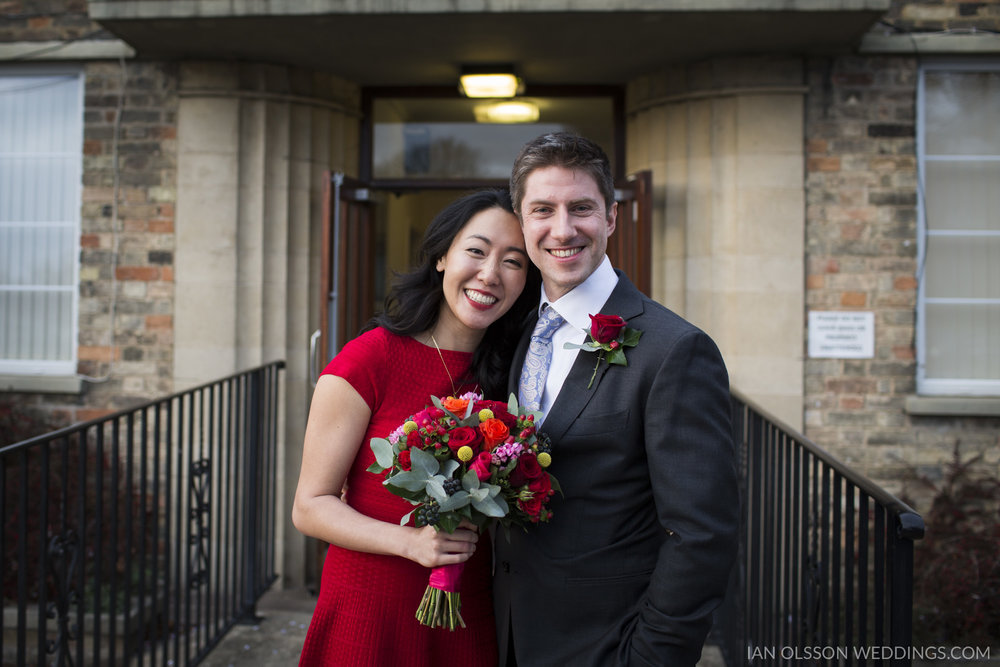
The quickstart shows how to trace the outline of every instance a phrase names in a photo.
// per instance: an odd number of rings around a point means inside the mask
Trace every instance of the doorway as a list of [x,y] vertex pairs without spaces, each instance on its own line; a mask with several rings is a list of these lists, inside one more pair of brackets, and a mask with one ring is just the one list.
[[[322,368],[348,340],[358,335],[367,322],[380,310],[396,274],[405,272],[415,265],[423,233],[436,214],[454,199],[468,192],[469,188],[402,189],[394,191],[373,187],[339,173],[327,173],[324,208],[323,249],[321,273],[320,326],[311,353],[311,370],[315,379]],[[643,171],[621,180],[616,187],[618,218],[616,230],[609,240],[607,252],[614,266],[622,270],[642,292],[649,294],[651,275],[651,172]]]

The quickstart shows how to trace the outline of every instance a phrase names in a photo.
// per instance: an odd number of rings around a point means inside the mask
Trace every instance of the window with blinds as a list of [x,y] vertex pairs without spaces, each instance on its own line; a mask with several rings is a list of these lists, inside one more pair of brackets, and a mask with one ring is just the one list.
[[1000,62],[988,64],[924,63],[918,87],[918,150],[922,196],[919,202],[920,246],[920,272],[917,339],[918,363],[918,393],[932,395],[1000,395]]
[[83,76],[78,70],[0,68],[0,373],[68,375],[76,373],[76,350],[78,287],[77,280],[82,169],[83,103]]

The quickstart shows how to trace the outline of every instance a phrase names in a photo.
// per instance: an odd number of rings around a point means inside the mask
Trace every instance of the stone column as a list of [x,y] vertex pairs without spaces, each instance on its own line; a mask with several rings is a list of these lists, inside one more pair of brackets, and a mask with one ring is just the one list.
[[180,79],[176,281],[175,382],[178,390],[278,359],[287,361],[282,390],[283,417],[278,465],[277,566],[285,586],[300,586],[306,579],[306,539],[291,525],[290,512],[301,460],[301,450],[310,396],[308,357],[309,334],[319,325],[319,242],[322,217],[322,172],[330,168],[351,173],[357,164],[359,96],[356,86],[327,75],[269,65],[191,63],[181,66]]
[[804,316],[804,213],[803,82],[802,65],[797,59],[719,60],[676,68],[629,83],[627,132],[630,146],[644,146],[642,150],[629,151],[628,171],[651,169],[654,176],[653,297],[707,331],[721,347],[734,386],[793,427],[802,427]]

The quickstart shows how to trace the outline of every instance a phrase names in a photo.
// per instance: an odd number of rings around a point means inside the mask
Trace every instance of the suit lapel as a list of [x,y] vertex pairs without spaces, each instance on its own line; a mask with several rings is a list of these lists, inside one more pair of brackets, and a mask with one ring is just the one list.
[[[592,399],[609,369],[609,365],[604,359],[597,365],[599,352],[588,352],[580,350],[556,400],[540,428],[556,443],[562,437]],[[616,270],[619,280],[611,295],[599,312],[608,315],[619,315],[627,321],[643,312],[642,295],[624,274]],[[525,353],[519,348],[519,359],[523,363]],[[594,374],[593,384],[587,388]],[[596,376],[593,372],[597,364]]]

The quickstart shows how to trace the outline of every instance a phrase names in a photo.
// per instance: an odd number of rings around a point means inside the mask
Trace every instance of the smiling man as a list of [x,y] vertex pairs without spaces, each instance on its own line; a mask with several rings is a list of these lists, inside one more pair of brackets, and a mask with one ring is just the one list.
[[[735,452],[731,436],[728,376],[718,348],[704,332],[640,293],[606,256],[608,237],[614,232],[617,212],[610,163],[602,149],[587,139],[567,133],[545,134],[524,146],[513,166],[511,196],[524,233],[527,253],[541,271],[543,282],[537,320],[527,326],[511,368],[510,385],[524,403],[544,414],[541,429],[552,439],[552,469],[563,490],[552,499],[553,518],[548,524],[496,540],[494,590],[501,665],[542,666],[693,665],[698,661],[715,609],[722,601],[737,548],[738,500]],[[591,328],[593,315],[600,314],[601,329]],[[580,348],[591,341],[602,350]]]

